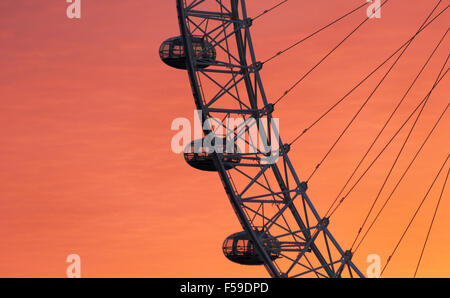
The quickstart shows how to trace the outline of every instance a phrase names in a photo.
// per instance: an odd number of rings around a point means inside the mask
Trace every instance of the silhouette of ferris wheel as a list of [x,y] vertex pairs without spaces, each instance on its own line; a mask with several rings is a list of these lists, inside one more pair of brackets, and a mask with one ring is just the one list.
[[[331,151],[358,115],[360,109],[308,179],[301,180],[288,156],[292,145],[341,102],[355,89],[389,61],[395,60],[391,70],[417,36],[442,15],[446,12],[447,7],[436,13],[441,1],[439,1],[417,32],[379,66],[310,126],[305,129],[290,143],[283,143],[276,126],[272,124],[274,107],[319,65],[368,20],[369,16],[311,69],[282,94],[277,100],[270,102],[266,95],[260,73],[264,65],[327,28],[367,6],[366,2],[304,38],[298,41],[264,61],[259,61],[256,56],[251,36],[251,29],[254,21],[288,1],[283,1],[253,18],[248,18],[245,0],[176,0],[180,32],[180,36],[168,39],[162,43],[159,52],[162,61],[172,67],[187,71],[196,108],[205,123],[203,127],[204,138],[193,142],[186,147],[184,156],[187,163],[198,170],[218,172],[227,195],[242,227],[243,231],[231,235],[223,242],[223,252],[229,260],[244,265],[264,265],[271,277],[365,277],[352,260],[353,254],[367,234],[361,234],[368,221],[364,221],[351,249],[343,249],[329,230],[330,218],[348,196],[343,194],[346,184],[326,214],[320,217],[307,193],[309,180],[321,166]],[[433,87],[406,121],[419,117],[432,92],[447,73],[448,56]],[[447,34],[448,29],[423,67],[425,68]],[[228,125],[231,119],[243,119],[231,129]],[[446,112],[447,106],[430,135]],[[445,168],[448,156],[438,174]]]

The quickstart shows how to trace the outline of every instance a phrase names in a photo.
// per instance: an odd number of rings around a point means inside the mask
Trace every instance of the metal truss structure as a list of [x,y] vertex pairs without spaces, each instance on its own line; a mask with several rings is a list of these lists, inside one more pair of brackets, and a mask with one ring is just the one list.
[[[242,147],[234,154],[239,155],[239,162],[231,167],[227,167],[227,161],[220,152],[213,155],[214,163],[233,208],[243,228],[249,235],[264,263],[265,268],[272,277],[364,277],[352,261],[351,251],[344,251],[328,229],[329,220],[319,215],[307,193],[307,185],[299,178],[288,156],[289,146],[282,143],[278,134],[274,140],[272,131],[277,131],[276,127],[271,126],[273,105],[268,102],[263,86],[260,73],[262,65],[256,58],[250,32],[253,20],[247,17],[245,0],[176,0],[178,13],[179,25],[187,62],[187,70],[196,107],[209,126],[204,128],[205,135],[217,132],[220,126],[224,132],[220,137],[243,144],[254,151],[246,154]],[[192,38],[201,36],[216,53],[216,59],[209,61],[201,61],[202,54],[212,49],[206,48],[197,53],[193,47]],[[278,251],[279,257],[274,258],[267,253],[267,243],[276,239],[279,244]],[[245,120],[231,130],[227,124],[229,120],[238,118]],[[256,140],[250,133],[252,126],[258,133]],[[267,119],[268,125],[260,125],[259,119]],[[258,144],[263,139],[264,150],[259,149]]]

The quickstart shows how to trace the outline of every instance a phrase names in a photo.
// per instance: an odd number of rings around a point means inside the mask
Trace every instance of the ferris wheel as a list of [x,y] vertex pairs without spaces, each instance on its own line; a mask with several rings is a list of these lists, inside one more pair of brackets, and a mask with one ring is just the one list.
[[[253,21],[287,1],[283,1],[254,18],[248,17],[245,0],[176,0],[180,34],[163,42],[159,51],[162,61],[172,67],[187,71],[196,108],[199,112],[199,116],[204,122],[202,139],[195,140],[186,147],[184,156],[187,163],[198,170],[217,172],[243,230],[229,236],[223,243],[223,253],[230,261],[244,265],[263,265],[272,277],[365,277],[352,260],[354,250],[342,248],[329,229],[331,209],[324,217],[316,211],[312,200],[308,195],[308,179],[302,180],[289,159],[289,152],[293,143],[284,143],[273,120],[274,106],[301,81],[303,77],[274,102],[270,102],[266,95],[260,73],[264,64],[282,54],[303,41],[298,42],[265,61],[258,60],[254,50],[251,34]],[[365,3],[312,34],[308,38],[366,6]],[[395,52],[402,54],[414,38]],[[416,35],[425,30],[431,19],[427,19]],[[437,85],[445,74],[442,70],[438,75]],[[230,128],[230,122],[237,124]],[[338,207],[343,200],[336,202]],[[300,136],[309,130],[305,129]]]

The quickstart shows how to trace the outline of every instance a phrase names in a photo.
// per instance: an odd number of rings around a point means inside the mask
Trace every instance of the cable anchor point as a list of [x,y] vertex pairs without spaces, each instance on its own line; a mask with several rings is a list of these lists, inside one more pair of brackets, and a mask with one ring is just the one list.
[[348,250],[344,252],[343,257],[346,263],[350,262],[353,256],[353,253],[349,250]]
[[253,24],[253,19],[251,18],[246,18],[243,22],[244,26],[248,28],[252,26]]
[[327,227],[329,225],[330,221],[328,217],[324,217],[321,221],[321,223],[323,227]]
[[301,190],[304,192],[306,192],[308,188],[308,186],[307,182],[301,182],[300,185]]
[[265,108],[266,114],[272,114],[274,111],[274,104],[270,103],[266,105]]

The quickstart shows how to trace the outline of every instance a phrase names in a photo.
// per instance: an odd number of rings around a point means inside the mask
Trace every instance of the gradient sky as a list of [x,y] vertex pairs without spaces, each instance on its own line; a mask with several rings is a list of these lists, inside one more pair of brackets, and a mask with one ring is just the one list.
[[[264,268],[247,268],[230,262],[222,255],[221,246],[226,236],[241,230],[217,174],[198,172],[185,164],[182,156],[171,153],[170,142],[175,132],[170,129],[172,119],[179,117],[193,118],[194,105],[186,72],[168,68],[158,58],[159,43],[179,32],[174,1],[120,0],[82,0],[82,19],[73,21],[66,17],[66,0],[43,1],[1,0],[0,5],[0,215],[0,277],[65,277],[68,254],[80,254],[84,277],[267,277]],[[382,18],[371,20],[308,78],[278,105],[274,115],[280,118],[280,128],[284,141],[293,138],[417,30],[436,2],[429,0],[392,0],[382,10]],[[309,193],[320,214],[324,214],[337,192],[449,25],[448,12],[420,35],[342,141],[310,183]],[[447,113],[373,231],[355,256],[355,261],[365,274],[367,254],[377,253],[384,263],[449,151],[449,118]],[[291,1],[255,22],[252,30],[257,58],[262,60],[360,4],[362,0]],[[269,99],[277,98],[366,16],[362,11],[265,66],[261,73]],[[296,144],[290,156],[300,176],[307,176],[381,77],[380,72]],[[349,247],[401,143],[396,141],[332,220],[330,228],[344,249]],[[412,276],[443,181],[441,175],[384,276]],[[418,276],[450,277],[449,192],[447,188],[440,208]],[[382,197],[383,201],[431,127],[449,101],[450,88],[448,76],[435,91]],[[448,36],[376,148],[380,148],[431,86],[449,51]],[[249,15],[255,15],[279,1],[247,0]],[[442,0],[441,8],[450,3]]]

